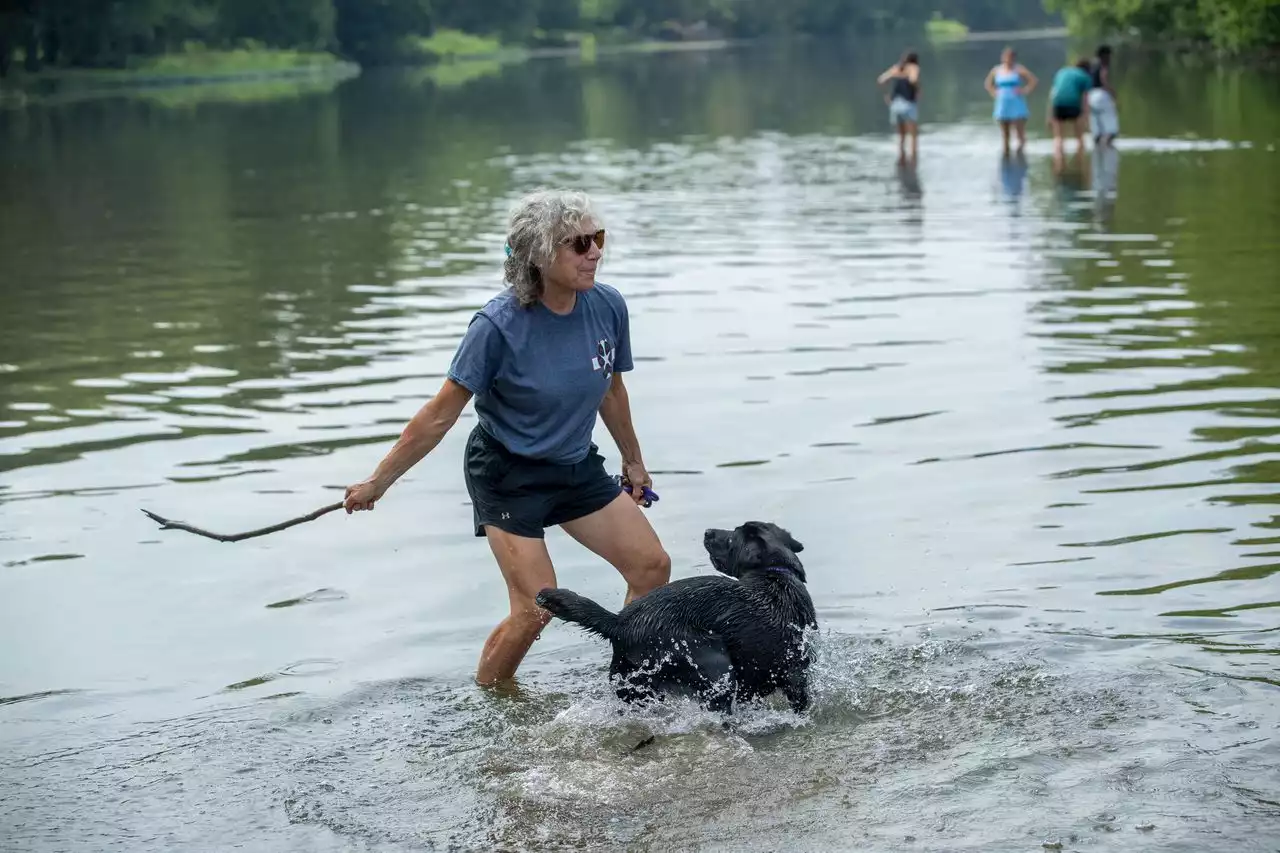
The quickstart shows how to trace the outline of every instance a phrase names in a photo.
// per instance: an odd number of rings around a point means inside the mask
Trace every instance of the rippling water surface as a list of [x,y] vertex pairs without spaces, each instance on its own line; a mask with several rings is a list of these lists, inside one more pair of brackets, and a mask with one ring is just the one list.
[[[927,54],[920,167],[901,167],[871,80],[896,50],[729,51],[478,68],[472,81],[383,73],[282,99],[164,92],[32,107],[0,115],[0,308],[0,847],[7,849],[628,849],[1273,850],[1280,831],[1277,609],[1280,605],[1280,193],[1280,96],[1263,75],[1122,66],[1125,136],[1120,151],[1053,164],[1037,112],[1026,157],[1002,159],[980,82],[993,59],[983,46]],[[606,649],[560,624],[547,629],[508,695],[483,693],[469,681],[480,645],[506,604],[485,544],[471,536],[460,459],[464,422],[369,515],[337,516],[233,546],[154,528],[140,507],[226,532],[275,522],[332,501],[369,470],[441,379],[469,317],[497,289],[506,206],[525,189],[551,182],[590,189],[612,235],[603,275],[629,298],[638,366],[629,379],[638,428],[663,501],[649,512],[681,575],[708,572],[700,531],[758,517],[787,525],[801,541],[822,626],[816,709],[801,719],[770,704],[746,711],[730,728],[689,708],[621,715],[605,684]],[[561,582],[617,607],[624,589],[612,571],[555,532],[549,538]],[[1063,58],[1064,44],[1033,42],[1021,55],[1045,79]]]

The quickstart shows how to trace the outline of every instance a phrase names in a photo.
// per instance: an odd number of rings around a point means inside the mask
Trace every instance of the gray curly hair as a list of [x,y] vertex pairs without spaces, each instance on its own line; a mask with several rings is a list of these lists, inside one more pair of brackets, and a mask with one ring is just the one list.
[[561,241],[581,233],[584,222],[599,228],[603,226],[586,194],[580,191],[557,189],[540,189],[521,198],[511,210],[508,223],[507,254],[504,266],[504,278],[513,289],[520,305],[527,308],[537,302],[543,290],[542,271],[551,265]]

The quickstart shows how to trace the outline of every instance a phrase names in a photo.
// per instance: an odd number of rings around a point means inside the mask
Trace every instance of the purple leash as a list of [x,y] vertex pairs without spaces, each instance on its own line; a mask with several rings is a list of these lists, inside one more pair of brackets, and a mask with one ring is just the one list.
[[[643,506],[647,508],[651,507],[653,503],[659,500],[659,495],[647,486],[642,486],[642,492],[644,499]],[[623,490],[629,494],[633,494],[633,485],[629,482],[623,479],[622,475],[615,475],[614,480],[620,485]]]

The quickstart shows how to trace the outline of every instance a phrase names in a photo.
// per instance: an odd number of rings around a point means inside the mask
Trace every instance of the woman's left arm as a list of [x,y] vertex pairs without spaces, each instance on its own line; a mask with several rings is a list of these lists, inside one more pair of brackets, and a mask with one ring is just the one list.
[[1034,91],[1038,84],[1038,77],[1024,66],[1021,66],[1021,71],[1024,77],[1027,82],[1023,89],[1024,96],[1029,95]]
[[622,457],[622,473],[625,479],[634,486],[632,496],[638,504],[644,502],[643,487],[652,485],[651,478],[645,468],[639,443],[633,423],[628,394],[621,373],[614,373],[608,390],[599,409],[600,414]]

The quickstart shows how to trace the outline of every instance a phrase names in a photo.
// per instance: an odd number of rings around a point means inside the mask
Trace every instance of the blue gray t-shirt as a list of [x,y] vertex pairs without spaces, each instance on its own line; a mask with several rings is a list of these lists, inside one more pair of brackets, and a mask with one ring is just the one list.
[[597,413],[614,373],[633,369],[627,306],[619,291],[598,281],[592,289],[578,293],[573,311],[559,316],[539,302],[528,308],[521,307],[510,288],[492,299],[474,316],[450,366],[448,377],[473,393],[480,425],[512,453],[562,464],[578,463],[588,454]]

